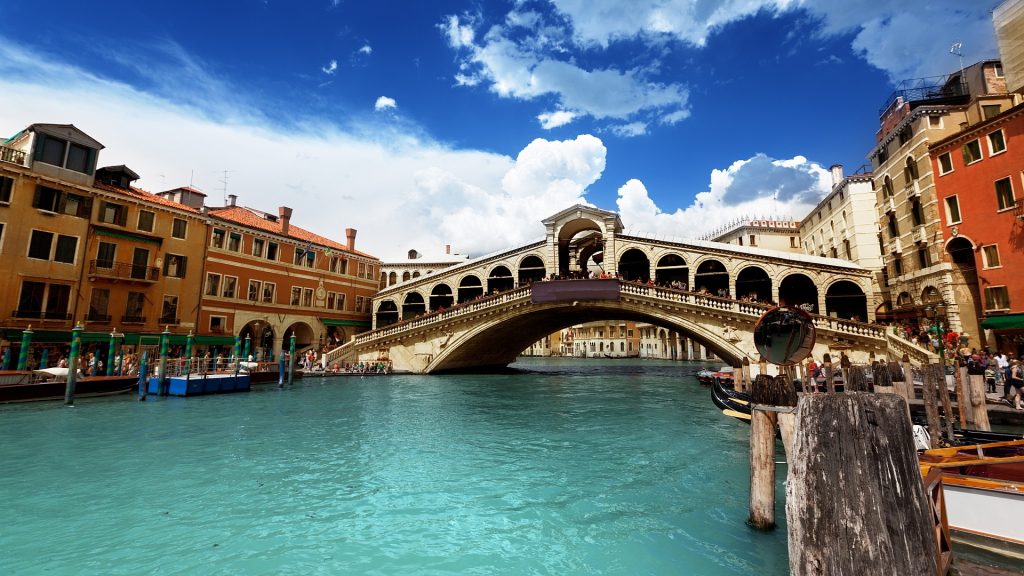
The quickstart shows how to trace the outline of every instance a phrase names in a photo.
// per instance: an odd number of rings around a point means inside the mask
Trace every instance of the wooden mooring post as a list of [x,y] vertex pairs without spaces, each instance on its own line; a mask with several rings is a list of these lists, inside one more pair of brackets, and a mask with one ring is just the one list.
[[[748,525],[760,530],[770,530],[775,528],[775,448],[776,426],[779,420],[779,408],[796,406],[797,396],[790,377],[782,376],[772,377],[762,373],[754,379],[751,395],[750,478],[750,513],[748,519]],[[792,437],[792,425],[787,423],[788,430],[786,434]]]
[[990,431],[991,427],[988,415],[985,388],[986,387],[984,375],[969,374],[967,378],[967,382],[969,405],[968,421],[972,424],[974,428],[979,430]]
[[909,420],[905,418],[905,400],[896,394],[820,394],[802,397],[797,412],[797,429],[789,464],[786,506],[789,530],[788,535],[790,573],[795,576],[846,575],[934,575],[937,569],[937,549],[935,529],[917,462]]

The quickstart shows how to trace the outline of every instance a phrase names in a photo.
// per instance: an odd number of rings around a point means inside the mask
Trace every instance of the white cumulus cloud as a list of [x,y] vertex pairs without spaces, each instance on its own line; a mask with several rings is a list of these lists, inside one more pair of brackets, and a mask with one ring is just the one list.
[[543,129],[548,130],[553,129],[570,123],[578,116],[574,113],[569,111],[555,111],[557,112],[543,113],[537,116],[537,118]]
[[357,53],[360,54],[364,55],[368,55],[372,54],[373,49],[372,48],[369,44],[364,44],[363,46],[358,49]]
[[376,99],[374,107],[375,111],[381,111],[389,109],[393,109],[397,108],[397,104],[395,99],[385,96],[381,96]]
[[328,75],[332,75],[336,72],[338,65],[336,60],[332,59],[327,65],[321,68],[322,72]]

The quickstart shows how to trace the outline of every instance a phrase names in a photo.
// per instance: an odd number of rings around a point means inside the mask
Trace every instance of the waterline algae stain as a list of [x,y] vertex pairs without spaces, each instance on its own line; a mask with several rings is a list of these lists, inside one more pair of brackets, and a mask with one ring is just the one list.
[[4,485],[0,569],[2,573],[163,574],[603,574],[786,575],[785,524],[764,535],[747,528],[748,428],[720,415],[693,376],[699,364],[644,361],[527,360],[514,365],[520,371],[502,375],[402,376],[302,381],[291,389],[257,388],[251,394],[137,402],[120,399],[82,401],[74,412],[49,404],[1,406],[0,485]]

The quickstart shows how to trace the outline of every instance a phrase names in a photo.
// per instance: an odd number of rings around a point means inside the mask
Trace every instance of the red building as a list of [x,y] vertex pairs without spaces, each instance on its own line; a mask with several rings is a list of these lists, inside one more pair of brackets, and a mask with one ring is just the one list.
[[1018,356],[1024,355],[1024,202],[1024,103],[962,128],[960,132],[930,145],[929,152],[936,180],[935,187],[945,241],[945,258],[952,268],[954,279],[954,290],[972,290],[987,345]]

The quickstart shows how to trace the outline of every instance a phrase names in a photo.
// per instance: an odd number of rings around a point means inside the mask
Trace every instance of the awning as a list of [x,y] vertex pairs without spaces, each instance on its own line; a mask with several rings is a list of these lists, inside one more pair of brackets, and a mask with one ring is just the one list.
[[368,321],[344,320],[339,319],[325,318],[320,317],[319,320],[326,326],[339,326],[343,327],[347,326],[358,327],[364,327],[369,328],[372,324]]
[[194,336],[194,342],[197,345],[205,345],[209,346],[214,345],[234,345],[234,336]]
[[1000,330],[1019,329],[1024,329],[1024,314],[1007,314],[1009,315],[992,316],[984,319],[981,324],[982,329]]

